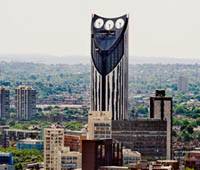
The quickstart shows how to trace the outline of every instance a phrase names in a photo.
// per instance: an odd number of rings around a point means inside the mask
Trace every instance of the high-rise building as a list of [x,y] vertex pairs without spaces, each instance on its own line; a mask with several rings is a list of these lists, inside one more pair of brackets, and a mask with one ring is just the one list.
[[112,132],[111,134],[112,128],[111,130],[112,122],[112,113],[110,112],[102,111],[92,111],[94,112],[90,112],[88,118],[88,133],[87,137],[89,140],[98,139],[112,139]]
[[106,18],[96,15],[92,15],[91,36],[91,53],[92,57],[91,64],[91,111],[108,111],[112,113],[112,120],[121,120],[128,119],[128,16],[126,15],[120,17],[114,18]]
[[165,120],[167,121],[167,159],[171,159],[172,155],[172,97],[166,97],[165,94],[165,90],[156,90],[155,95],[156,96],[150,97],[150,118]]
[[188,88],[188,78],[185,76],[181,75],[180,77],[179,75],[178,82],[177,86],[179,87],[177,87],[179,91],[186,92],[187,92]]
[[17,119],[22,120],[29,120],[36,112],[36,90],[29,86],[20,86],[15,90],[16,92],[16,105],[17,115]]
[[60,170],[61,168],[61,152],[64,146],[64,130],[61,126],[57,125],[54,125],[49,128],[45,128],[44,131],[44,162],[45,170]]
[[9,90],[6,89],[2,87],[0,87],[0,118],[9,118],[9,110],[10,106],[9,99]]

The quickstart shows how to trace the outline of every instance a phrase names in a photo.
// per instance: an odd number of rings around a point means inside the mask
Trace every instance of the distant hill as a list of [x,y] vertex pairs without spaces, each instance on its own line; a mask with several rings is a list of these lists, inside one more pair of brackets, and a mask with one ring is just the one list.
[[[90,63],[90,57],[88,56],[63,56],[43,55],[38,55],[32,54],[34,55],[29,54],[25,55],[26,54],[21,55],[17,55],[8,54],[4,55],[0,55],[0,61],[4,61],[11,62],[9,61],[18,62],[32,62],[36,63],[53,64],[86,64]],[[165,64],[177,64],[175,63],[184,64],[193,64],[197,63],[200,64],[200,56],[198,59],[197,57],[193,58],[194,57],[189,58],[185,58],[169,57],[154,57],[134,56],[130,56],[129,59],[130,64],[160,64],[158,63]]]

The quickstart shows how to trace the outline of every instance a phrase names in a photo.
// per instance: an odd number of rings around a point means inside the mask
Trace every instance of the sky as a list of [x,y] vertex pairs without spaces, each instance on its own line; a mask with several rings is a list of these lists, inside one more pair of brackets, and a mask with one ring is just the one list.
[[92,12],[105,17],[116,17],[128,13],[130,18],[129,29],[129,52],[130,56],[153,56],[160,57],[165,56],[187,58],[196,58],[200,57],[200,9],[200,0],[0,0],[0,54],[46,54],[58,56],[90,56],[90,25]]

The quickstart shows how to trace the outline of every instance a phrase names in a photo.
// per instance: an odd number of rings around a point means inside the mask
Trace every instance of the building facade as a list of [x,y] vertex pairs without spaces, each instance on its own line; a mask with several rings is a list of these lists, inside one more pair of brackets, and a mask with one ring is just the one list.
[[30,130],[14,129],[6,129],[8,128],[4,129],[2,133],[3,137],[3,142],[2,142],[4,147],[12,146],[16,144],[17,141],[28,138],[35,139],[40,139],[41,137],[41,132],[37,130]]
[[62,149],[64,146],[64,129],[61,127],[57,125],[54,125],[49,128],[45,128],[44,131],[44,162],[45,170],[60,170],[61,168],[61,153]]
[[122,143],[124,147],[128,148],[134,151],[138,151],[142,156],[142,158],[149,160],[166,159],[167,155],[167,121],[163,120],[149,119],[135,119],[137,120],[124,121],[116,120],[112,121],[112,139],[115,141],[120,142]]
[[82,147],[83,145],[82,152],[82,170],[97,170],[101,167],[99,166],[111,166],[113,165],[118,166],[122,166],[123,160],[122,145],[119,143],[113,143],[112,139],[106,139],[102,140],[83,140]]
[[90,112],[88,118],[88,130],[87,139],[91,140],[96,139],[112,139],[111,127],[112,125],[112,114],[111,112],[101,111],[92,111],[94,112]]
[[81,152],[82,150],[82,140],[86,140],[86,133],[84,133],[81,131],[66,131],[65,129],[64,140],[64,147],[68,147],[70,148],[70,152],[71,151]]
[[165,94],[165,90],[156,90],[155,95],[156,96],[150,97],[150,118],[157,119],[166,120],[167,122],[167,159],[172,159],[172,97],[166,97]]
[[9,90],[6,89],[2,87],[0,87],[0,116],[1,120],[3,118],[7,118],[11,117],[9,115],[10,102],[9,101]]
[[28,139],[19,140],[16,145],[16,148],[20,150],[29,149],[35,149],[41,151],[43,151],[43,146],[44,148],[43,144],[43,140],[34,139],[26,138]]
[[33,116],[35,115],[36,111],[36,90],[29,86],[20,86],[15,90],[16,94],[16,103],[17,119],[20,120],[28,120]]
[[185,76],[182,75],[178,77],[177,89],[182,92],[187,92],[188,90],[188,78]]
[[134,164],[138,164],[141,160],[141,153],[137,152],[138,151],[133,151],[130,149],[125,149],[124,147],[123,152],[123,165],[125,166],[129,165],[129,166]]
[[66,147],[62,149],[61,154],[61,170],[65,170],[76,169],[81,168],[82,154],[79,152],[74,151],[70,151],[69,147]]
[[92,57],[91,64],[91,111],[107,111],[112,112],[112,120],[121,120],[128,119],[128,16],[126,15],[116,18],[106,18],[96,15],[92,15],[91,36],[91,53]]

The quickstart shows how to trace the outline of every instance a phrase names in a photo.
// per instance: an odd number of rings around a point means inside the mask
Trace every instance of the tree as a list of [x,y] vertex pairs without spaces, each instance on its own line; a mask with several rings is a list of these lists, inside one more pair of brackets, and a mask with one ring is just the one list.
[[175,107],[175,113],[178,114],[187,114],[188,113],[187,108],[183,105],[181,104],[177,104]]
[[145,106],[141,105],[137,107],[136,110],[136,114],[147,115],[148,113],[148,108]]

